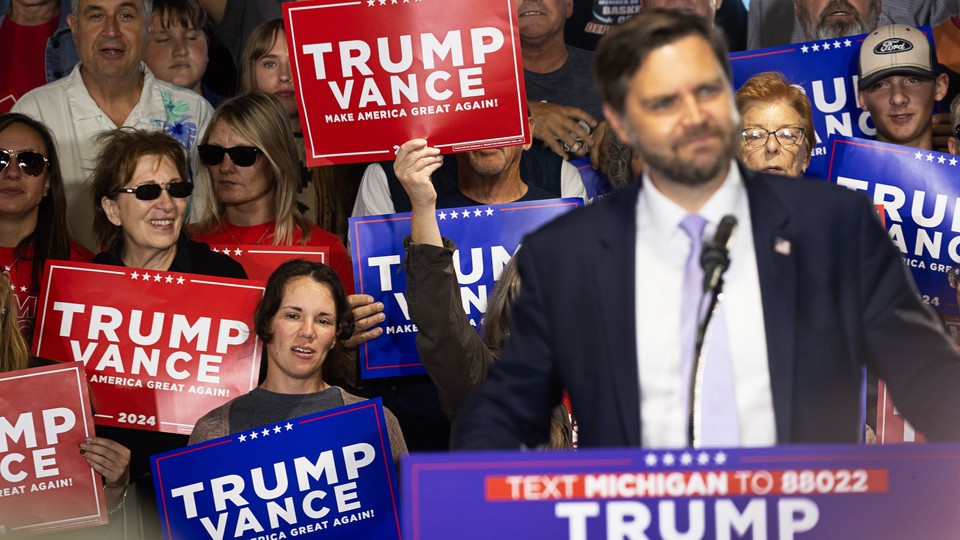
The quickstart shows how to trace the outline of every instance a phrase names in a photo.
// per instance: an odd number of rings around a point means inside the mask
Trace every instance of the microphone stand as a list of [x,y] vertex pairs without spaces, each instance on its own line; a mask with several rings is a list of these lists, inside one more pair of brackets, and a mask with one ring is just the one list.
[[[704,269],[704,277],[703,290],[705,295],[709,293],[709,303],[703,319],[698,325],[694,355],[690,376],[688,398],[688,420],[687,441],[694,448],[701,448],[701,400],[703,376],[703,358],[706,347],[706,337],[715,313],[724,284],[723,275],[730,263],[729,254],[737,224],[736,218],[730,214],[721,219],[713,241],[706,245],[701,255],[701,265]],[[699,319],[704,297],[701,297],[697,312]]]

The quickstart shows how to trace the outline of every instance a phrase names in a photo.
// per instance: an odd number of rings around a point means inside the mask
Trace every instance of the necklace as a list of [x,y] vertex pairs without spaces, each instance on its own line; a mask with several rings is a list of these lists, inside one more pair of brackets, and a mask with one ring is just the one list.
[[[261,243],[268,234],[272,233],[275,225],[269,225],[257,240],[252,245],[260,245]],[[243,244],[239,240],[229,228],[229,225],[223,228],[230,236],[238,246]]]

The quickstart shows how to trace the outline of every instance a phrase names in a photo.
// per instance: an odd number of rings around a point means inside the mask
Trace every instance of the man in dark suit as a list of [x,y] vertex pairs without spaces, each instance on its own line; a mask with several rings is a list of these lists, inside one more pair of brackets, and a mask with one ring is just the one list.
[[[716,419],[720,435],[702,438],[703,446],[756,446],[791,443],[857,442],[863,430],[863,376],[865,365],[872,365],[887,382],[900,411],[932,440],[960,440],[960,357],[918,295],[870,202],[856,193],[826,183],[769,176],[748,171],[734,161],[740,124],[733,101],[723,39],[699,18],[650,11],[611,31],[599,46],[596,69],[605,104],[603,112],[619,137],[632,146],[647,165],[641,182],[558,219],[528,237],[519,253],[522,288],[512,313],[511,336],[483,386],[465,404],[456,424],[456,448],[509,448],[546,441],[551,409],[568,390],[582,446],[688,446],[688,396],[690,333],[679,304],[688,295],[683,283],[696,244],[712,235],[722,215],[734,214],[740,224],[731,252],[725,291],[708,337],[704,379],[730,380],[728,385],[698,409],[705,427]],[[681,229],[692,215],[706,221],[706,231],[696,234]]]

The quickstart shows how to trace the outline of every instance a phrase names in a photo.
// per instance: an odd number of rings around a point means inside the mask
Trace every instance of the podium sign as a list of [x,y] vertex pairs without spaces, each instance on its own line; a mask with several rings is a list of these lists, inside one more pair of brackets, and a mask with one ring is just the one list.
[[402,461],[405,540],[448,538],[487,540],[491,538],[553,538],[558,539],[649,538],[787,538],[850,539],[954,538],[960,530],[960,445],[933,444],[884,446],[791,446],[748,449],[649,451],[643,449],[425,454],[411,454]]

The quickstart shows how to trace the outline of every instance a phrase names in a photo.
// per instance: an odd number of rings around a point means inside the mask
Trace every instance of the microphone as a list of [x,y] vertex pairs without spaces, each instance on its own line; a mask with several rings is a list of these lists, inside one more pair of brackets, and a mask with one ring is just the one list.
[[732,246],[738,220],[732,215],[726,215],[721,220],[718,226],[713,240],[705,244],[701,254],[700,263],[704,272],[703,293],[716,289],[722,275],[730,264],[729,251]]

